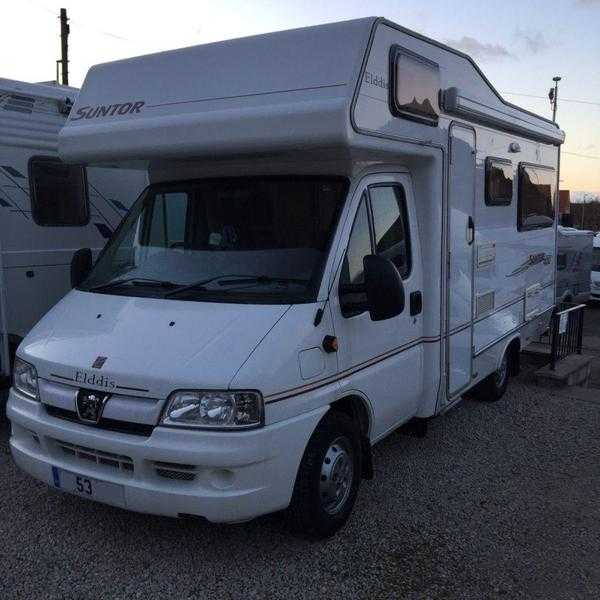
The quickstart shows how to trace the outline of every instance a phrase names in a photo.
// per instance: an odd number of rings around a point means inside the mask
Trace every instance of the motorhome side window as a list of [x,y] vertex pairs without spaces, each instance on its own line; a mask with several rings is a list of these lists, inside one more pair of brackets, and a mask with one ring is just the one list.
[[519,168],[518,218],[518,227],[519,231],[539,228],[552,227],[554,223],[554,202],[556,179],[555,170],[548,168],[521,164]]
[[[410,272],[410,243],[404,191],[402,187],[397,185],[376,185],[369,188],[368,195],[364,193],[354,222],[341,272],[339,288],[341,310],[344,317],[351,317],[364,312],[367,300],[364,288],[364,278],[363,261],[364,257],[373,253],[384,256],[392,261],[404,279]],[[372,218],[372,224],[370,224],[369,214]]]
[[391,110],[394,115],[414,120],[430,125],[437,125],[439,116],[439,103],[440,77],[438,65],[426,59],[396,46],[392,51],[391,70]]
[[32,157],[29,162],[29,180],[31,193],[32,213],[35,223],[41,226],[83,226],[89,222],[89,216],[88,194],[86,176],[84,167],[76,165],[68,165],[53,157]]
[[512,165],[510,161],[488,157],[486,161],[485,182],[485,203],[489,206],[503,206],[510,205],[512,201],[513,189],[513,176]]

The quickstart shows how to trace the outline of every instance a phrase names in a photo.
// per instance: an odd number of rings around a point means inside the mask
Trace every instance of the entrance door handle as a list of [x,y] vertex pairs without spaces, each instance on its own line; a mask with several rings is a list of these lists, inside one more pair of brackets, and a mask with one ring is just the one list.
[[415,291],[410,294],[410,316],[416,316],[422,312],[422,295],[421,291]]
[[468,216],[467,231],[467,241],[468,245],[472,245],[474,241],[475,237],[475,225],[472,216]]

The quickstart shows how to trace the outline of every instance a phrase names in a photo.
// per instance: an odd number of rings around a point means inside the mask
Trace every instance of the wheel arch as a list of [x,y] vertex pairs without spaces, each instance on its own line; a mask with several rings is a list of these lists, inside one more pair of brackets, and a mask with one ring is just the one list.
[[503,352],[499,355],[497,367],[500,368],[500,363],[507,352],[508,354],[509,373],[514,376],[519,374],[520,368],[521,339],[519,334],[516,334],[508,339],[504,347]]
[[372,408],[367,398],[362,393],[355,391],[350,391],[330,404],[330,409],[346,413],[351,418],[359,425],[361,434],[364,435],[370,439],[372,431],[373,417],[373,413]]
[[373,467],[371,443],[370,441],[371,437],[373,421],[373,413],[371,405],[365,395],[356,391],[351,391],[346,393],[340,398],[330,404],[330,410],[342,412],[350,417],[359,426],[360,432],[362,460],[361,463],[362,477],[366,479],[372,479],[374,474]]

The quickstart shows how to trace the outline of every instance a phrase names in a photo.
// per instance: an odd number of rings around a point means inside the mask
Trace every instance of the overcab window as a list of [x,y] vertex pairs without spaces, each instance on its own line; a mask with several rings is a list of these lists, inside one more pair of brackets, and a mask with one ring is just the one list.
[[33,219],[39,226],[83,226],[89,222],[89,216],[88,193],[85,169],[81,166],[66,164],[54,157],[32,157],[29,162],[29,179]]
[[556,175],[554,169],[543,167],[521,164],[519,168],[518,222],[519,231],[539,228],[552,227],[554,223],[554,201],[556,181]]
[[503,206],[510,205],[512,201],[513,189],[513,174],[511,161],[492,158],[487,158],[486,162],[485,183],[485,203],[489,206]]
[[396,116],[418,121],[426,124],[436,126],[439,118],[439,99],[440,82],[439,65],[400,47],[392,48],[390,97],[392,113]]

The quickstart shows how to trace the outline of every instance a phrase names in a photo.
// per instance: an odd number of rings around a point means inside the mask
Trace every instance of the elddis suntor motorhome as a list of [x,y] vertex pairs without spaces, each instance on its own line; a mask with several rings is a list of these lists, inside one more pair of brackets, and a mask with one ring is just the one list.
[[121,171],[113,169],[85,169],[79,165],[65,165],[57,158],[58,134],[79,91],[73,88],[44,84],[31,84],[0,78],[0,382],[8,379],[12,357],[18,344],[40,317],[70,289],[69,280],[70,264],[74,251],[83,245],[98,249],[102,247],[126,212],[126,203],[147,185],[145,175],[138,171]]
[[557,302],[587,302],[590,298],[593,244],[594,232],[576,229],[559,225],[557,229],[558,233],[557,244],[557,269],[556,298]]
[[92,67],[59,142],[64,160],[92,164],[133,162],[147,171],[151,182],[91,269],[90,253],[82,248],[73,263],[75,289],[45,316],[20,346],[8,408],[13,458],[23,470],[59,489],[137,511],[176,516],[192,515],[232,523],[289,507],[298,524],[325,536],[343,525],[353,507],[361,477],[372,477],[371,445],[413,418],[421,423],[455,405],[466,391],[487,400],[499,399],[519,362],[519,349],[547,327],[555,299],[556,188],[559,148],[564,136],[554,123],[504,102],[469,57],[382,19],[364,19],[183,49]]

